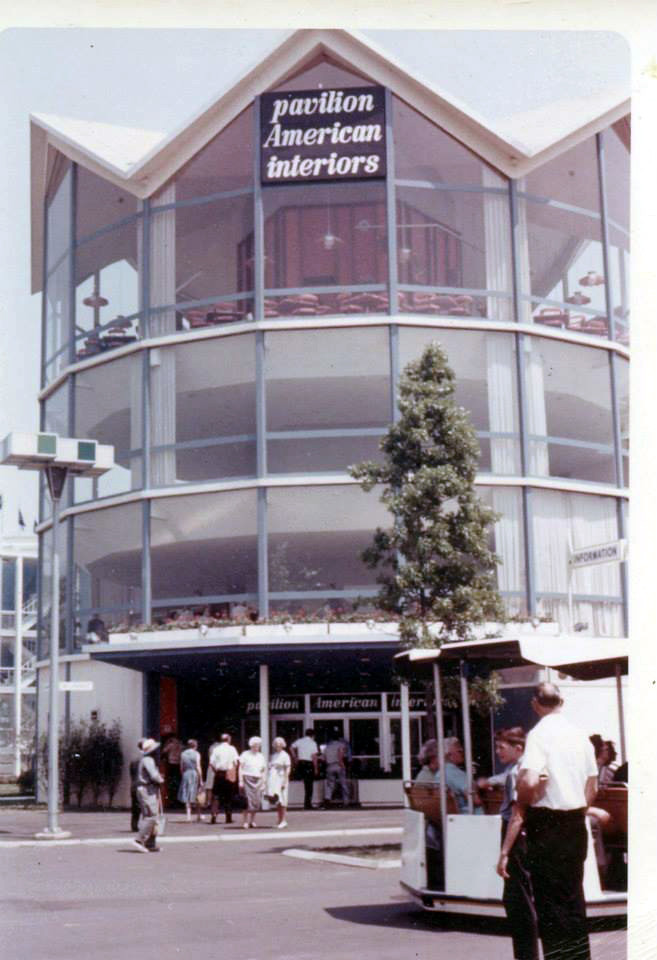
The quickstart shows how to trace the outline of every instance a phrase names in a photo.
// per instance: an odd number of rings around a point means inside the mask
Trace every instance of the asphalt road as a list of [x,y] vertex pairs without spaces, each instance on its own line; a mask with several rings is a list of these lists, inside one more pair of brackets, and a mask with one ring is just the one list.
[[[231,842],[195,842],[184,837],[201,833],[196,825],[177,826],[160,854],[145,856],[129,848],[130,835],[117,823],[116,833],[93,833],[113,838],[106,844],[9,847],[3,843],[0,915],[0,952],[5,960],[172,960],[182,957],[220,958],[224,960],[325,960],[329,958],[373,960],[465,960],[476,956],[492,960],[512,960],[511,942],[501,923],[431,917],[415,908],[399,887],[396,869],[374,870],[289,858],[280,852],[288,847],[351,846],[375,842],[392,843],[398,838],[386,836],[295,838],[284,833],[263,835],[233,829]],[[626,954],[626,933],[621,929],[592,934],[593,960],[622,960]],[[376,825],[376,814],[358,815],[339,826]],[[315,818],[302,825],[324,829],[333,823]],[[387,825],[398,818],[386,812]]]

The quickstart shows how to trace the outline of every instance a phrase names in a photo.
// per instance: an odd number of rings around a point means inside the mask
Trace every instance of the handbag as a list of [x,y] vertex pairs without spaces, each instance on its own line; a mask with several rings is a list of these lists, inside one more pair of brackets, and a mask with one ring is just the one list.
[[226,771],[226,780],[232,783],[235,783],[237,779],[237,769],[235,765]]
[[197,794],[196,803],[202,807],[206,805],[207,800],[207,796],[205,788],[200,788]]

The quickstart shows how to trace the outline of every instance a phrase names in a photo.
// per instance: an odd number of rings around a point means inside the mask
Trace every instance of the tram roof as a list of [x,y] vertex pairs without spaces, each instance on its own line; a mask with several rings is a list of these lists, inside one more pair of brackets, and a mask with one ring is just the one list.
[[529,636],[512,639],[491,638],[482,640],[449,642],[437,649],[425,648],[413,648],[397,654],[395,660],[402,664],[406,662],[409,666],[435,663],[451,663],[463,661],[486,664],[489,668],[505,669],[516,666],[535,665],[554,668],[576,679],[589,680],[614,676],[618,666],[622,675],[628,672],[628,647],[626,638],[594,638],[565,635],[560,637]]

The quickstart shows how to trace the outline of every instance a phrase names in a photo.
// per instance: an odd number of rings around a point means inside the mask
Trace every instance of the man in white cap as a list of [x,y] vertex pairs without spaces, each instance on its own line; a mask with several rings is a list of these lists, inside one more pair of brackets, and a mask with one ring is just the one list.
[[138,836],[131,842],[141,853],[154,852],[160,852],[156,842],[157,830],[157,819],[160,809],[160,785],[164,782],[152,755],[161,744],[150,737],[140,741],[141,758],[138,764],[136,780],[136,791],[141,811],[141,825]]

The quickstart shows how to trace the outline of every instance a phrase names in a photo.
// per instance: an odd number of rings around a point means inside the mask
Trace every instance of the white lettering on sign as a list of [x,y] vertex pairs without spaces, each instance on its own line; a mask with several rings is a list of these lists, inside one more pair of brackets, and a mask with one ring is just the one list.
[[[301,701],[299,697],[292,697],[276,696],[271,698],[270,703],[270,711],[277,713],[298,713],[303,712]],[[248,701],[246,710],[247,714],[258,713],[260,710],[260,700],[256,701]]]
[[263,185],[304,180],[328,180],[346,178],[385,177],[385,92],[381,87],[367,89],[329,90],[284,94],[263,94],[261,98],[261,160]]

